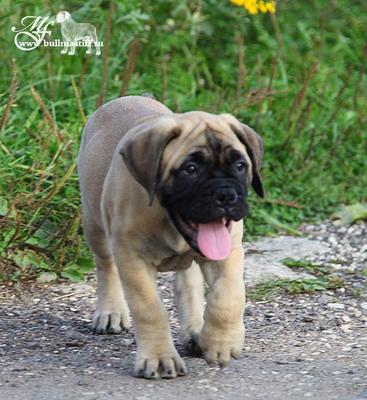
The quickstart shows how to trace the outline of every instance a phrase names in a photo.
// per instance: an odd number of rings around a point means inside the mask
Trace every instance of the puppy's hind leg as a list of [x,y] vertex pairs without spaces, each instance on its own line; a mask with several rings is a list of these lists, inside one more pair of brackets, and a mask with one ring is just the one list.
[[195,355],[200,355],[201,351],[198,345],[198,338],[204,322],[203,318],[204,310],[204,287],[203,276],[199,266],[194,261],[192,265],[188,270],[178,271],[176,274],[176,284],[175,286],[178,312],[181,325],[181,340],[187,351]]
[[98,297],[96,310],[92,325],[94,332],[99,334],[112,333],[114,334],[119,333],[124,329],[130,329],[129,312],[118,272],[111,253],[107,239],[104,232],[95,224],[91,218],[84,218],[84,232],[90,248],[93,252],[97,270],[97,279],[98,283],[97,292]]
[[94,331],[99,334],[110,333],[114,334],[119,333],[124,329],[129,329],[131,326],[129,319],[129,312],[118,272],[116,266],[113,261],[112,257],[106,258],[104,259],[95,255],[95,260],[97,268],[98,289],[97,290],[98,296],[97,307],[92,326]]

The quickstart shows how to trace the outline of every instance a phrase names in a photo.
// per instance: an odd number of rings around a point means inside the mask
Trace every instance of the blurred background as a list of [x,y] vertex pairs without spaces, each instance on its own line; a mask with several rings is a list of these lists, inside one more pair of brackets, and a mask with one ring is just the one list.
[[[250,193],[251,214],[245,221],[245,239],[282,232],[297,235],[300,224],[329,218],[344,205],[354,206],[352,220],[367,217],[363,205],[367,196],[367,96],[367,4],[365,0],[342,0],[276,1],[276,13],[252,13],[247,5],[254,1],[207,0],[103,1],[19,1],[1,0],[0,11],[2,72],[0,81],[0,281],[69,279],[75,281],[81,280],[94,267],[84,242],[80,222],[79,192],[75,163],[83,126],[87,118],[99,105],[122,95],[138,95],[149,92],[177,113],[196,109],[216,113],[229,112],[261,134],[265,143],[264,175],[267,197],[262,200]],[[75,21],[93,23],[103,44],[101,56],[85,55],[85,49],[77,47],[75,55],[60,54],[62,48],[40,46],[28,52],[15,47],[13,27],[20,28],[24,16],[55,16],[62,10],[69,11]],[[62,39],[59,23],[54,23],[49,40]]]

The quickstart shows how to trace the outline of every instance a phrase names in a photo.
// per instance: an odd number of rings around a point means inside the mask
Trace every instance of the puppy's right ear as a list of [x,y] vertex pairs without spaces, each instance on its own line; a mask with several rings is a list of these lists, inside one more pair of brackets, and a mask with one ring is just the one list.
[[176,121],[172,117],[160,117],[155,123],[144,123],[138,126],[131,131],[127,133],[128,137],[121,147],[120,152],[128,169],[133,176],[147,191],[149,198],[149,205],[152,205],[156,188],[159,180],[160,165],[164,150],[169,143],[180,135],[181,130]]

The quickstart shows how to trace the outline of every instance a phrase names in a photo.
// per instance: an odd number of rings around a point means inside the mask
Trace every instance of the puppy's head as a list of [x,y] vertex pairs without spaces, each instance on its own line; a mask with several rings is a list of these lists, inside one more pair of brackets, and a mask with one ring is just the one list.
[[191,247],[207,258],[215,260],[225,259],[230,254],[231,248],[230,230],[232,221],[238,221],[248,214],[247,194],[250,184],[261,198],[265,195],[260,170],[263,153],[262,141],[254,131],[229,114],[215,115],[202,112],[191,112],[186,114],[170,115],[159,118],[152,126],[146,123],[139,126],[124,144],[120,151],[128,168],[137,181],[146,189],[151,203],[156,195],[175,226]]

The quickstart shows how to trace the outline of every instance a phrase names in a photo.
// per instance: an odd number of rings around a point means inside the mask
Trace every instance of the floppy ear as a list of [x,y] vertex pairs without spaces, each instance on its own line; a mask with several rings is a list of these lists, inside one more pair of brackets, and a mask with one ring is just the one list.
[[[265,196],[265,192],[263,184],[263,180],[260,171],[262,165],[264,149],[263,146],[263,142],[260,136],[252,129],[248,126],[242,123],[240,123],[231,115],[231,120],[229,123],[231,128],[238,138],[245,146],[248,154],[250,158],[252,164],[253,176],[252,181],[252,185],[255,191],[259,196],[263,198]],[[228,115],[224,115],[226,116],[228,122]],[[235,119],[236,123],[233,123]]]
[[120,152],[128,169],[133,176],[147,191],[149,198],[149,206],[152,205],[156,188],[159,180],[159,176],[160,164],[164,150],[168,143],[179,135],[181,131],[176,122],[171,118],[162,117],[154,124],[148,123],[144,123],[134,129],[134,132],[128,133],[129,137],[122,145]]

